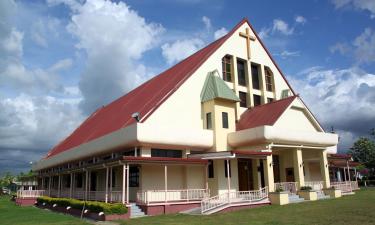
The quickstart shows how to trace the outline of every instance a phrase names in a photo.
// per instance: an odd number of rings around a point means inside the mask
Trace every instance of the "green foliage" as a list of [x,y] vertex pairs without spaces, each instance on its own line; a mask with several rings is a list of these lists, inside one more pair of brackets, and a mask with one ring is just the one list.
[[6,172],[8,173],[5,173],[3,177],[0,178],[0,187],[6,187],[10,185],[13,181],[15,178],[10,172]]
[[349,150],[349,154],[351,154],[354,160],[363,164],[366,168],[374,170],[375,168],[375,142],[369,138],[364,137],[360,137],[354,144],[353,147]]
[[312,189],[312,187],[308,186],[303,186],[299,189],[305,191],[311,191]]
[[53,198],[45,196],[41,197],[40,196],[37,200],[38,204],[42,204],[44,203],[51,206],[55,204],[58,206],[65,207],[69,206],[75,209],[77,209],[82,210],[84,206],[86,210],[87,209],[92,212],[97,212],[95,213],[103,212],[107,215],[114,214],[123,214],[127,213],[127,209],[123,204],[119,203],[108,203],[93,201],[83,201],[75,199],[63,198]]
[[283,192],[285,190],[281,187],[277,188],[276,188],[275,192],[280,193],[278,192]]

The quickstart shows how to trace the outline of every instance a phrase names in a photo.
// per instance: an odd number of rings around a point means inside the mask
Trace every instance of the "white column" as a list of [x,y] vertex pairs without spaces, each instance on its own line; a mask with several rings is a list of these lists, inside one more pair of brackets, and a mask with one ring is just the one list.
[[48,191],[49,194],[48,194],[50,198],[51,194],[51,184],[52,176],[49,176],[49,180]]
[[58,175],[58,197],[60,197],[61,191],[61,175]]
[[110,167],[110,184],[109,188],[110,196],[110,202],[112,202],[112,188],[113,176],[112,178],[113,174],[113,167]]
[[168,184],[167,169],[167,165],[164,165],[164,180],[165,194],[165,202],[167,202],[167,196]]
[[123,164],[122,173],[123,171],[122,176],[123,174],[122,179],[122,204],[125,204],[125,193],[126,195],[125,190],[126,185],[125,184],[126,178],[125,174],[126,170],[126,168],[125,164]]
[[73,186],[73,173],[71,173],[70,176],[70,190],[69,197],[72,198]]
[[231,185],[230,182],[231,184],[230,177],[230,170],[229,159],[226,160],[227,169],[226,167],[227,173],[227,181],[228,195],[231,189]]
[[347,181],[346,169],[347,168],[343,167],[344,177],[344,181]]
[[108,203],[108,188],[109,174],[109,167],[106,167],[106,174],[105,189],[105,202]]
[[264,161],[263,163],[264,177],[265,181],[265,185],[269,187],[268,188],[269,192],[273,192],[274,190],[274,179],[273,166],[273,162],[272,155],[268,155]]
[[357,181],[357,171],[355,167],[354,166],[355,177],[355,181]]
[[205,169],[205,189],[208,190],[208,164],[204,167]]
[[303,168],[303,163],[302,150],[300,149],[294,149],[293,151],[294,169],[294,174],[297,184],[298,182],[299,188],[305,185],[304,175]]
[[347,165],[348,177],[348,181],[351,181],[350,170],[349,165],[349,161],[347,159],[346,163]]
[[127,164],[126,169],[126,203],[129,204],[129,172],[130,174],[129,164]]
[[41,188],[43,191],[44,187],[44,181],[45,177],[42,177],[42,186]]
[[86,170],[85,179],[85,200],[89,199],[88,198],[88,182],[89,184],[88,180],[89,174],[88,170]]
[[321,173],[323,180],[324,184],[324,188],[328,188],[330,187],[330,183],[329,170],[328,165],[327,152],[326,150],[322,150],[320,154],[320,163]]

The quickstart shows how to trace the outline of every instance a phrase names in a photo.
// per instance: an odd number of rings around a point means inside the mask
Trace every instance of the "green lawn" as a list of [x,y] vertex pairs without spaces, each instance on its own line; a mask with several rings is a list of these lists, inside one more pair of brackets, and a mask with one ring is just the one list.
[[[321,225],[328,224],[343,224],[350,225],[357,224],[366,225],[375,224],[375,188],[370,189],[364,189],[351,196],[347,196],[337,199],[325,200],[313,202],[308,202],[283,206],[267,206],[259,208],[247,209],[235,212],[218,214],[207,216],[193,216],[176,214],[174,215],[146,217],[127,221],[121,221],[122,224],[127,225],[157,224],[164,225],[170,225],[217,224],[221,225],[228,224],[253,224],[257,225],[270,224],[280,225],[307,224],[305,225],[317,224]],[[19,207],[10,202],[8,198],[0,197],[0,224],[26,224],[30,225],[35,224],[87,224],[86,222],[70,216],[50,212],[33,207]]]
[[3,225],[45,225],[49,224],[58,225],[79,225],[90,224],[84,221],[83,221],[78,218],[71,216],[52,212],[34,207],[22,207],[15,205],[15,203],[11,201],[9,197],[0,196],[0,224]]

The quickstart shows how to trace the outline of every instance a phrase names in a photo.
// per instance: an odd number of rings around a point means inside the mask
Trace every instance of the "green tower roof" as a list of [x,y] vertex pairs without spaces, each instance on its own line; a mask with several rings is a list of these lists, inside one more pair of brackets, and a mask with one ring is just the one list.
[[222,79],[218,76],[219,74],[217,70],[211,72],[209,72],[205,81],[201,94],[201,102],[205,102],[217,98],[224,99],[236,102],[240,101],[240,99],[235,95],[234,91],[229,88]]

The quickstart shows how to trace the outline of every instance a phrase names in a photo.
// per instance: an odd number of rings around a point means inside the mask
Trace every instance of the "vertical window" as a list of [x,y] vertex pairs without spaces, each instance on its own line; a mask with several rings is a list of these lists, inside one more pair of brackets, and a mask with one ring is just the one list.
[[206,116],[206,129],[212,129],[212,118],[211,114],[212,116],[211,112],[209,113],[207,113]]
[[273,102],[273,98],[267,98],[267,102],[269,103]]
[[112,168],[112,175],[111,173],[112,179],[112,187],[116,187],[116,172],[115,168]]
[[228,113],[226,112],[222,112],[222,127],[225,128],[229,128],[228,121]]
[[208,178],[214,178],[214,169],[213,160],[209,160],[208,163]]
[[269,68],[265,68],[265,73],[266,89],[268,91],[273,92],[273,75],[270,69]]
[[75,180],[76,188],[82,188],[83,186],[83,174],[81,173],[77,174],[75,174]]
[[227,160],[224,160],[224,165],[225,173],[225,177],[228,177],[227,170],[228,172],[227,167],[228,164],[229,166],[229,177],[231,177],[231,161],[229,160],[227,165]]
[[246,80],[245,65],[245,61],[243,60],[237,60],[237,68],[238,80],[238,84],[242,86],[246,86]]
[[256,65],[252,64],[251,66],[252,76],[252,83],[253,89],[255,89],[259,90],[260,88],[259,70],[259,67]]
[[232,74],[232,68],[231,61],[232,57],[228,55],[227,55],[222,58],[222,68],[223,80],[230,82],[231,82],[232,78],[231,80]]
[[240,103],[240,107],[245,107],[246,109],[247,105],[247,93],[245,92],[239,92]]
[[139,187],[139,168],[137,166],[133,166],[129,168],[129,187]]
[[261,104],[261,96],[257,95],[253,95],[254,106],[262,105]]
[[182,158],[182,151],[180,150],[161,149],[151,149],[151,157],[159,157],[176,158]]

